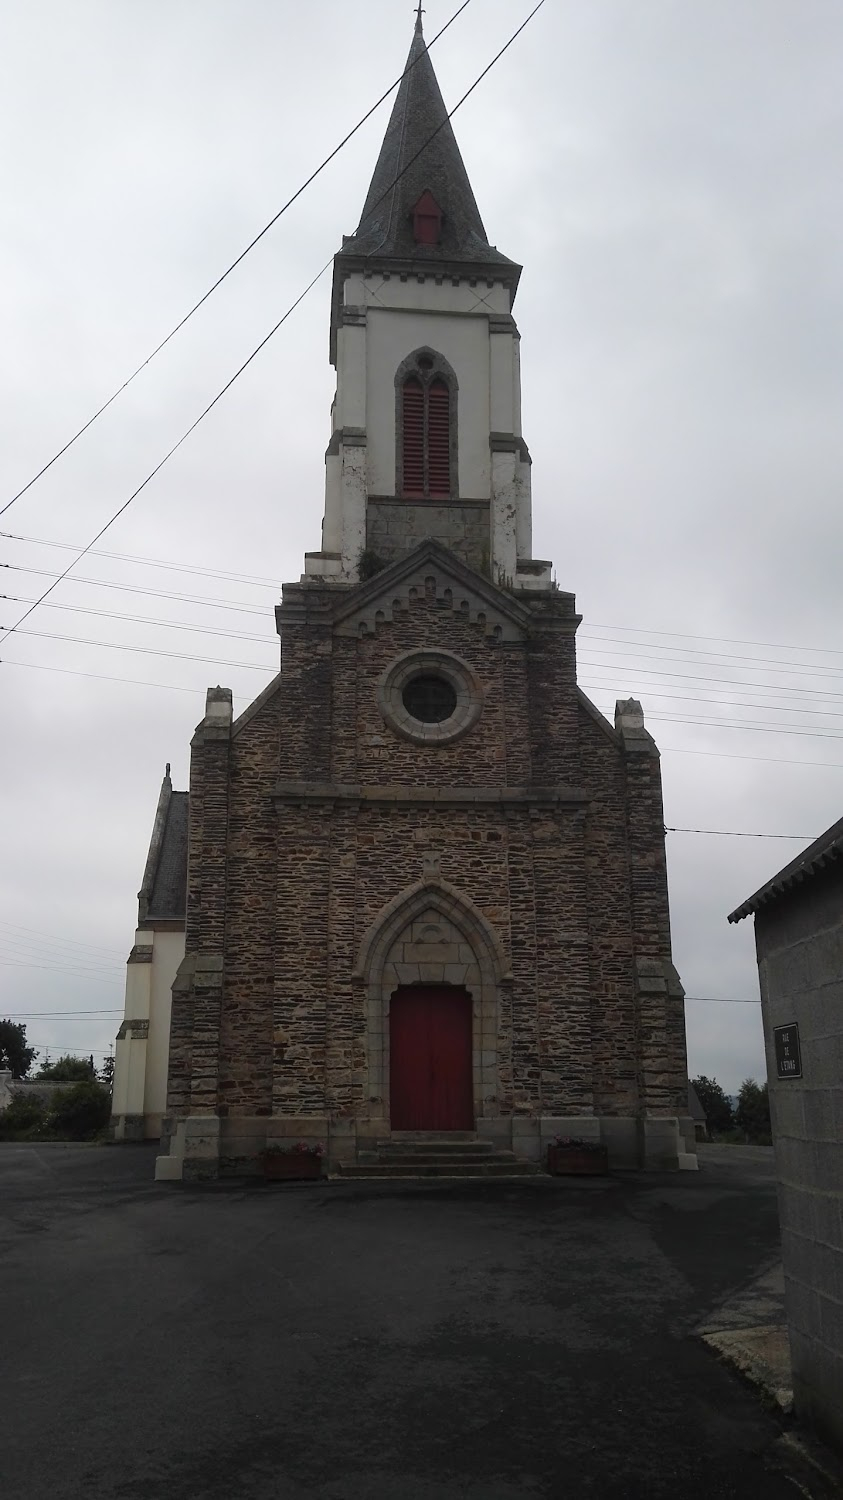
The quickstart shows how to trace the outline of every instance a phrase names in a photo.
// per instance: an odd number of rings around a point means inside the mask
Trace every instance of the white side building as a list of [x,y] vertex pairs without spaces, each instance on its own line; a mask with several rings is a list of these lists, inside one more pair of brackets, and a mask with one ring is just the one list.
[[117,1034],[113,1091],[112,1124],[115,1140],[159,1139],[162,1117],[166,1110],[172,984],[185,951],[185,923],[187,867],[188,793],[173,791],[168,764],[162,784],[142,885],[138,895],[138,924],[128,960],[124,1018]]

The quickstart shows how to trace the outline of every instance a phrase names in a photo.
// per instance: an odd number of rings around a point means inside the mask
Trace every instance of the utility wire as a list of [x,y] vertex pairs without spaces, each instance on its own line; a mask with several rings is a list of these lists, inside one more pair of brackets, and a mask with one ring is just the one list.
[[712,717],[706,718],[690,718],[669,714],[653,713],[648,716],[651,720],[703,727],[790,736],[820,738],[830,740],[843,740],[843,735],[827,730],[813,731],[804,727],[775,727],[752,722],[734,721]]
[[[209,626],[194,625],[167,618],[141,616],[98,609],[93,607],[50,601],[44,607],[132,623],[137,623],[179,631],[275,645],[276,636]],[[843,717],[843,711],[803,708],[783,702],[768,704],[729,699],[707,697],[702,699],[671,692],[657,693],[649,692],[649,696],[670,702],[678,701],[755,709],[778,713],[787,712],[806,716]],[[0,600],[23,603],[36,602],[19,596],[0,594]],[[583,688],[605,688],[605,684],[582,683]],[[265,618],[266,610],[253,612]],[[773,685],[769,685],[766,692],[776,691]]]
[[[277,591],[278,583],[276,579],[255,575],[214,570],[176,562],[149,558],[141,555],[117,553],[92,547],[88,549],[91,555],[135,564],[202,576],[221,581],[236,581],[248,586],[267,587]],[[601,625],[590,621],[589,626],[579,633],[579,638],[602,640],[607,638],[589,636],[592,629],[621,631],[631,634],[662,635],[678,639],[688,639],[729,644],[753,645],[760,648],[793,651],[805,651],[843,656],[843,651],[794,643],[782,643],[693,635],[669,630],[645,631],[637,627]],[[0,537],[29,544],[73,551],[81,551],[80,545],[24,535],[0,530]],[[76,578],[77,582],[105,587],[126,588],[131,586],[112,581]],[[6,563],[0,566],[50,577],[60,576],[50,572]],[[794,664],[778,660],[775,665],[786,669]],[[731,662],[733,653],[709,653],[724,657]],[[741,658],[749,662],[760,661],[759,657]],[[592,663],[596,667],[604,669],[603,664]],[[808,663],[796,663],[801,666],[810,667]],[[812,691],[794,688],[793,691]]]
[[[271,588],[277,590],[279,580],[250,575],[209,569],[199,566],[178,563],[131,554],[125,554],[89,547],[89,555],[188,574],[211,578],[216,580],[236,582],[251,586]],[[0,531],[1,538],[62,550],[81,551],[80,545]],[[59,576],[51,573],[43,576]]]
[[685,1000],[694,1003],[727,1003],[760,1006],[761,1000],[746,1000],[741,998],[731,997],[698,997],[685,995]]
[[122,972],[124,966],[117,961],[89,957],[69,949],[59,949],[49,941],[34,942],[33,940],[15,936],[5,930],[0,936],[0,944],[6,956],[15,959],[44,959],[50,962],[68,963],[78,970],[83,969],[91,973],[110,975],[118,971]]
[[[88,679],[128,685],[134,685],[161,690],[178,691],[205,698],[206,686],[189,687],[181,685],[155,683],[138,679],[131,679],[104,674],[93,673],[47,665],[8,660],[0,657],[0,662],[7,667],[23,668],[29,670],[39,670]],[[241,701],[235,694],[234,702]]]
[[56,942],[66,946],[79,947],[97,953],[106,954],[113,958],[116,951],[114,948],[108,948],[101,945],[93,945],[67,938],[62,935],[49,933],[38,929],[33,929],[0,918],[0,927],[9,928]]
[[[664,671],[653,668],[631,668],[628,663],[620,662],[605,663],[592,661],[586,658],[579,658],[579,665],[602,671],[610,671],[616,674],[625,672],[637,677],[666,677],[701,683],[713,683],[718,686],[732,686],[736,688],[756,688],[768,690],[776,685],[771,683],[744,682],[731,678],[721,677],[710,677],[693,673],[684,673],[677,671]],[[827,698],[839,698],[843,695],[823,689],[807,688],[789,685],[787,690],[796,693]],[[612,685],[605,682],[604,686],[607,690]]]
[[18,630],[20,626],[49,595],[110,528],[181,446],[221,399],[288,318],[332,263],[333,256],[307,286],[226,384],[156,466],[96,534],[90,543],[75,556],[67,567],[32,605],[25,612],[13,626],[3,628],[2,635],[7,636]]
[[[75,575],[72,582],[82,585],[87,585],[172,601],[190,603],[225,611],[252,615],[265,620],[268,612],[268,606],[260,607],[240,601],[224,601],[204,596],[198,596],[179,591],[152,589],[111,580],[85,578]],[[8,563],[0,563],[0,567],[13,571],[53,578],[58,576],[54,571],[30,568]]]
[[225,666],[272,673],[277,670],[272,664],[257,664],[212,658],[191,654],[158,650],[137,645],[122,645],[112,642],[67,636],[27,629],[17,632],[22,636],[48,639],[109,649],[204,663],[215,666]]
[[[803,708],[786,701],[768,703],[710,696],[702,697],[667,691],[663,692],[655,692],[646,688],[642,693],[648,700],[653,699],[667,702],[694,703],[700,706],[723,706],[729,708],[744,708],[767,712],[796,714],[803,716],[843,717],[843,712],[837,710],[816,708]],[[589,683],[582,681],[578,685],[585,689],[606,691],[607,683]],[[788,690],[777,690],[772,684],[768,690],[772,692]],[[705,693],[710,693],[712,689],[704,689]]]
[[660,745],[659,749],[662,754],[683,754],[700,756],[705,758],[734,759],[766,764],[787,765],[827,770],[832,769],[843,770],[843,763],[807,761],[773,756],[762,757],[731,752],[722,752],[685,747]]
[[694,834],[712,836],[791,840],[809,843],[816,839],[817,835],[795,835],[760,832],[761,833],[729,830],[713,830],[693,828],[684,828],[665,826],[665,833]]
[[121,983],[119,976],[112,979],[86,973],[61,966],[29,963],[19,959],[0,958],[0,965],[16,967],[33,968],[66,975],[70,977],[83,979],[87,982],[93,982],[115,986]]
[[597,622],[589,621],[589,629],[610,630],[636,634],[663,636],[679,639],[700,640],[710,640],[720,644],[733,644],[757,646],[761,648],[789,650],[802,650],[843,656],[843,651],[828,647],[820,648],[804,645],[777,643],[732,638],[712,637],[666,630],[647,630],[637,627],[610,625],[602,625]]
[[[666,653],[682,651],[682,648],[652,646],[634,647],[631,651],[619,653],[615,650],[605,651],[590,642],[594,639],[609,639],[605,638],[591,638],[586,649],[600,656],[619,654],[646,663],[652,660],[669,661],[675,659],[681,664],[708,666],[721,666],[724,662],[730,665],[734,662],[744,662],[762,669],[769,664],[780,670],[792,671],[798,675],[830,675],[840,680],[843,674],[840,667],[823,664],[794,663],[755,657],[745,657],[734,654],[712,652],[697,652],[690,648],[685,649],[687,654],[674,658]],[[722,658],[696,663],[691,659],[696,656]],[[631,643],[619,641],[612,644],[623,646]],[[652,651],[652,656],[645,656],[644,651]],[[742,667],[734,669],[746,670]]]
[[[421,59],[421,54],[383,94],[270,220],[147,357],[93,415],[23,487],[0,510],[0,516],[10,509],[113,403],[221,285],[250,252],[305,191],[401,83],[406,75]],[[467,7],[471,0],[464,0],[459,8],[427,46],[427,51],[433,46]]]
[[[154,617],[146,617],[51,601],[45,607],[94,616],[105,619],[156,626],[162,626],[170,630],[176,630],[215,636],[221,636],[234,640],[242,640],[254,643],[274,644],[277,640],[277,636],[239,631],[227,628],[194,625],[173,620]],[[34,603],[35,601],[12,595],[0,594],[0,599],[11,602]]]
[[4,1011],[3,1015],[8,1018],[16,1020],[40,1018],[55,1018],[74,1017],[84,1015],[106,1015],[122,1013],[124,1007],[113,1007],[102,1010],[89,1010],[29,1013],[9,1012]]
[[[109,529],[211,411],[294,311],[333,263],[335,257],[331,257],[226,384],[150,473],[58,577],[13,626],[3,628],[2,635],[7,636],[17,631],[21,625],[48,596]],[[431,134],[417,153],[405,165],[378,201],[382,201],[452,118],[457,111],[519,36],[546,1],[539,0],[533,9],[440,124]]]

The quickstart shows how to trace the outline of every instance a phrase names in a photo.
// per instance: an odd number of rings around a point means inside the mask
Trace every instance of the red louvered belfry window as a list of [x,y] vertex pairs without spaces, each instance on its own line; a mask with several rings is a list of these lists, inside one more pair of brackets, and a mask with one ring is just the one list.
[[450,426],[450,392],[447,382],[439,377],[425,384],[417,376],[410,376],[404,383],[402,408],[403,430],[403,494],[405,498],[448,498],[451,490]]

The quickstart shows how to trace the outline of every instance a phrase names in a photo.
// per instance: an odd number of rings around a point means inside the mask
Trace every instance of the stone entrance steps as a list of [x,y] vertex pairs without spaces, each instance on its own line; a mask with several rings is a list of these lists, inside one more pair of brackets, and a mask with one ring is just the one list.
[[342,1178],[375,1178],[483,1177],[535,1175],[539,1170],[536,1164],[517,1157],[512,1151],[494,1149],[493,1143],[465,1131],[444,1134],[406,1133],[373,1143],[372,1150],[360,1150],[356,1163],[339,1163],[337,1175]]

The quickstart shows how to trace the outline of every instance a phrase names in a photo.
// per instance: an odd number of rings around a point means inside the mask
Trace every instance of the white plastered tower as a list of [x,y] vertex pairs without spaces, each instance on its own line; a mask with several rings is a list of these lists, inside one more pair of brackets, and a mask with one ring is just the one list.
[[[423,39],[420,21],[358,229],[335,257],[330,354],[338,375],[331,438],[326,457],[326,497],[321,550],[306,556],[305,577],[346,584],[360,581],[362,556],[376,564],[392,562],[427,536],[437,537],[498,583],[528,589],[550,588],[550,564],[532,559],[530,458],[521,427],[520,338],[512,310],[521,269],[489,243]],[[402,379],[436,377],[448,387],[450,433],[449,482],[436,493],[409,493],[402,465]]]

